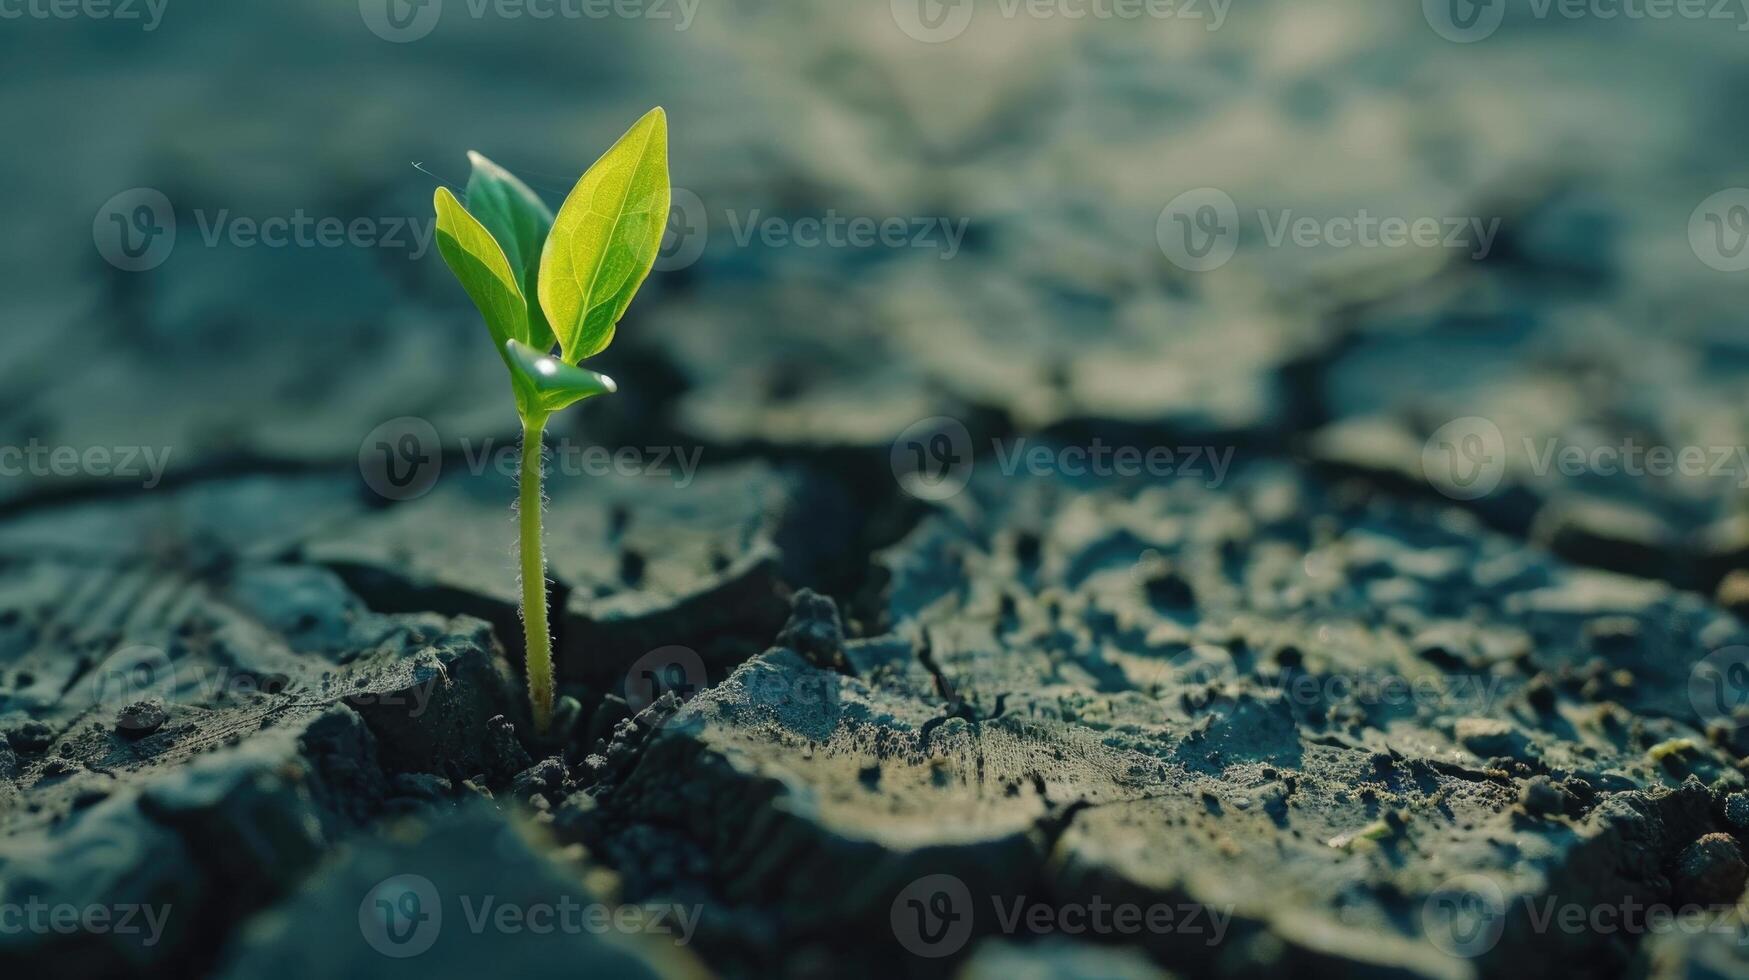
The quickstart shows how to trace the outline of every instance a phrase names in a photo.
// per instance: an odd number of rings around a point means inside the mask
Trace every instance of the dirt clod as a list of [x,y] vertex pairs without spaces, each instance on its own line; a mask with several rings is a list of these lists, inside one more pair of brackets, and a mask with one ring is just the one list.
[[849,666],[845,658],[843,630],[837,605],[832,599],[804,587],[793,596],[791,616],[777,636],[776,643],[794,650],[811,663],[833,670],[848,670]]
[[1727,821],[1740,832],[1749,831],[1749,792],[1740,791],[1730,794],[1725,800],[1724,811]]
[[26,720],[5,732],[5,739],[19,755],[34,755],[44,753],[54,741],[54,730],[44,722],[33,720]]
[[1520,805],[1526,813],[1535,816],[1555,816],[1563,812],[1568,802],[1567,794],[1546,776],[1538,776],[1529,780],[1524,784],[1520,797]]
[[168,715],[161,701],[148,699],[137,701],[123,707],[116,716],[115,729],[116,733],[127,738],[143,738],[155,732],[165,724],[168,719]]
[[1707,905],[1733,903],[1740,897],[1749,878],[1749,868],[1735,839],[1724,833],[1710,833],[1694,842],[1679,855],[1673,883],[1684,900]]

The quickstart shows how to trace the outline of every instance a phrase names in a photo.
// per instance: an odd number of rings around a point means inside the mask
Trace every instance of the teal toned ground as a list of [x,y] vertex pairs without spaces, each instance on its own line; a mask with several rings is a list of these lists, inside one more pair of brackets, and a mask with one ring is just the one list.
[[[1712,22],[1513,18],[1474,44],[1443,38],[1419,4],[1178,4],[1185,17],[1142,23],[1003,16],[995,3],[941,44],[909,36],[894,4],[771,1],[700,6],[695,17],[535,21],[448,4],[430,34],[394,44],[351,4],[174,6],[151,33],[117,21],[0,20],[8,201],[0,360],[0,927],[28,906],[165,913],[156,930],[0,928],[0,969],[17,976],[799,976],[1506,975],[1562,969],[1615,977],[1742,974],[1746,752],[1748,557],[1745,279],[1728,268],[1733,210],[1703,203],[1743,182],[1741,33]],[[596,367],[621,385],[549,427],[546,524],[560,705],[553,738],[536,738],[527,717],[513,517],[519,428],[490,344],[423,227],[436,182],[461,190],[476,146],[559,205],[579,168],[652,104],[673,124],[672,241]],[[1337,246],[1328,222],[1368,214],[1485,235],[1487,248]],[[1211,187],[1237,203],[1237,247],[1220,267],[1195,272],[1190,233]],[[1595,465],[1625,446],[1700,449],[1704,467],[1660,476]],[[1625,909],[1683,908],[1712,929],[1596,924]],[[578,928],[535,932],[528,915],[565,907]]]

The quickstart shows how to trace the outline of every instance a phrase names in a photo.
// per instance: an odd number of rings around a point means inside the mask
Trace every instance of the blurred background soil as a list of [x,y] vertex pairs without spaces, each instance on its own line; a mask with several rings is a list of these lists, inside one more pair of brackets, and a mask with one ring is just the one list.
[[[0,936],[0,959],[65,975],[463,975],[487,964],[608,975],[1004,974],[1387,973],[1459,977],[1579,963],[1608,975],[1742,975],[1741,950],[1713,937],[1542,935],[1507,913],[1484,950],[1424,915],[1463,875],[1487,875],[1498,898],[1731,902],[1741,894],[1748,815],[1738,723],[1695,700],[1704,662],[1743,639],[1749,564],[1749,128],[1749,9],[1644,18],[1528,3],[1188,0],[1135,19],[995,3],[642,0],[608,16],[452,0],[196,5],[173,0],[137,15],[1,18],[0,447],[14,448],[0,500],[0,886],[77,905],[158,902],[182,910],[159,946],[31,931]],[[555,626],[574,726],[554,745],[533,741],[522,716],[509,480],[492,463],[518,433],[507,385],[477,315],[431,249],[433,187],[465,185],[468,150],[481,150],[558,204],[584,167],[653,104],[669,112],[675,208],[658,270],[596,362],[622,389],[556,419],[550,538]],[[377,955],[359,900],[408,873],[450,897],[527,884],[521,898],[696,903],[706,912],[696,943],[575,935],[533,944],[454,929],[423,960]],[[1228,943],[987,935],[921,953],[891,908],[937,874],[975,896],[1143,896],[1236,914]],[[1291,676],[1496,681],[1498,698],[1399,709],[1282,696]],[[1011,464],[1020,446],[1198,449],[1197,468],[1127,480]],[[421,480],[383,486],[383,448],[412,433]],[[1682,466],[1617,466],[1630,447],[1692,453]],[[577,471],[589,448],[633,451],[631,468]],[[1421,244],[1378,244],[1390,222],[1437,229]]]

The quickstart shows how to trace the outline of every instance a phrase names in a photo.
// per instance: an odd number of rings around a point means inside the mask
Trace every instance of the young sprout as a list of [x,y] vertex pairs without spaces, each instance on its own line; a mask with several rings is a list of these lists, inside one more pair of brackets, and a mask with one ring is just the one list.
[[475,152],[465,208],[445,186],[435,193],[438,245],[443,258],[479,310],[510,373],[512,391],[523,429],[518,510],[520,569],[527,672],[534,724],[543,735],[551,724],[554,688],[542,530],[542,460],[545,425],[552,414],[587,398],[617,390],[612,379],[581,367],[580,362],[604,350],[658,255],[670,207],[666,115],[657,107],[632,126],[579,180],[555,216],[523,182]]

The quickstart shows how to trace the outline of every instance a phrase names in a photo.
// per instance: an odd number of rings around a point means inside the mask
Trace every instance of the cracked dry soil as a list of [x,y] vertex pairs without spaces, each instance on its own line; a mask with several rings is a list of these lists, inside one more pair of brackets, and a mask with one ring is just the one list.
[[[173,447],[173,464],[153,491],[49,478],[0,482],[0,977],[1192,977],[1743,977],[1749,807],[1749,653],[1749,524],[1738,479],[1653,479],[1537,467],[1520,445],[1749,446],[1742,281],[1701,263],[1685,228],[1700,201],[1743,180],[1741,36],[1716,23],[1517,22],[1473,46],[1442,40],[1412,2],[1268,0],[1236,5],[1226,26],[1015,22],[930,49],[899,34],[887,3],[763,2],[707,5],[691,31],[452,18],[421,44],[389,49],[348,4],[216,4],[176,11],[147,44],[81,21],[0,30],[1,62],[38,85],[7,86],[10,275],[0,338],[0,445]],[[507,481],[491,467],[469,476],[467,438],[509,446],[503,378],[472,309],[435,261],[358,248],[266,251],[197,242],[192,215],[429,215],[431,180],[471,148],[553,175],[657,102],[675,118],[674,180],[708,203],[715,229],[688,265],[655,276],[599,364],[623,389],[554,426],[573,444],[700,451],[694,476],[552,478],[547,529],[563,723],[544,740],[527,725]],[[1162,252],[1157,222],[1176,193],[1205,185],[1282,214],[1464,215],[1501,221],[1487,257],[1261,248],[1253,235],[1217,275],[1188,273]],[[960,252],[736,247],[724,216],[831,214],[968,217]],[[1230,448],[1231,471],[1126,481],[1001,468],[1019,444]],[[183,243],[163,269],[133,275],[100,262],[88,217],[118,190],[158,187],[183,211]],[[374,425],[411,414],[438,431],[445,474],[426,496],[390,503],[361,486],[357,453]],[[978,461],[963,492],[927,502],[902,492],[891,452],[910,426],[938,416],[962,423]],[[1430,486],[1423,448],[1447,423],[1483,417],[1512,451],[1493,493],[1455,501]],[[1696,910],[1648,929],[1648,908]]]
[[[1446,977],[1582,968],[1605,976],[1742,970],[1737,928],[1606,935],[1538,926],[1545,908],[1670,904],[1730,909],[1745,885],[1744,733],[1695,717],[1690,670],[1705,651],[1749,641],[1744,624],[1700,595],[1563,561],[1458,509],[1265,460],[1240,467],[1224,485],[977,476],[950,507],[905,510],[884,542],[855,527],[843,471],[747,462],[711,469],[684,494],[630,479],[559,492],[551,506],[567,699],[564,728],[545,741],[530,736],[515,659],[512,582],[503,578],[501,487],[460,477],[406,506],[367,508],[343,478],[232,478],[186,487],[119,517],[108,500],[29,514],[0,536],[0,647],[6,746],[0,750],[0,876],[47,906],[167,908],[156,934],[6,934],[0,957],[22,975],[413,976],[429,964],[546,975],[984,975],[1014,961],[1071,975],[1370,973]],[[382,883],[410,874],[432,884],[448,917],[427,958],[385,959],[361,935],[361,907]],[[567,901],[666,912],[619,931],[478,928],[481,896],[521,909]],[[1177,928],[1082,929],[1061,912],[1104,905],[1173,909]],[[919,930],[908,903],[943,881],[968,915],[945,935]],[[1459,901],[1493,901],[1474,922]],[[661,915],[686,916],[685,942]],[[818,540],[858,542],[829,555]]]

